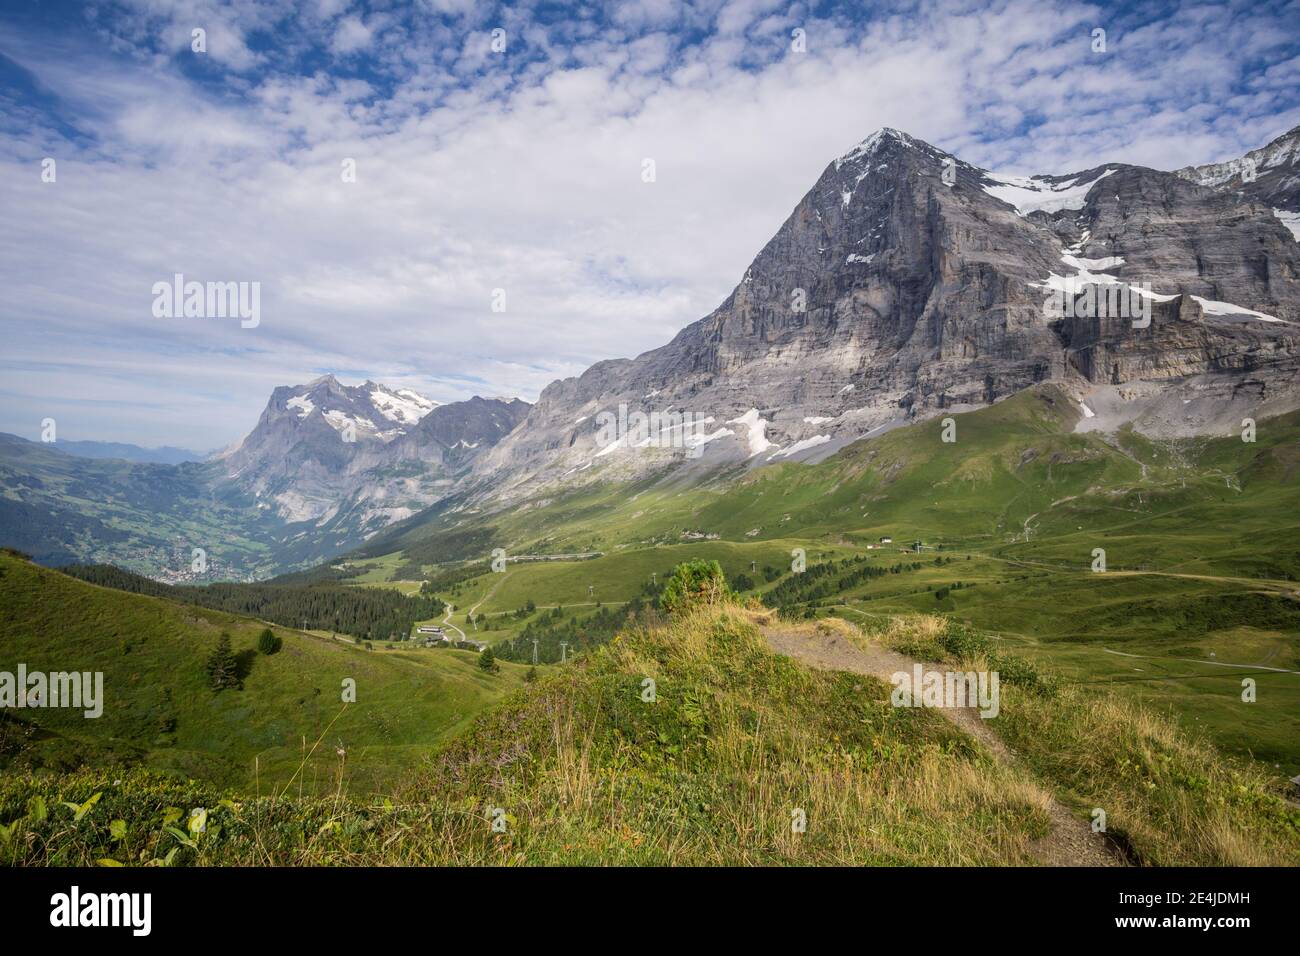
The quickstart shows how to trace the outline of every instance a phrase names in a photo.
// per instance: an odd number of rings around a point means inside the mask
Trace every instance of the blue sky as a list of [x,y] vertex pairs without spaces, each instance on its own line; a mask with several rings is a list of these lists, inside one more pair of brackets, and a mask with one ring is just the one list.
[[[1235,157],[1300,123],[1300,3],[1090,5],[1065,2],[776,3],[771,0],[649,1],[607,4],[241,0],[227,4],[173,0],[89,4],[9,1],[0,14],[0,330],[0,430],[35,438],[45,417],[56,418],[60,437],[217,448],[251,429],[272,388],[332,372],[348,382],[371,378],[449,401],[475,394],[535,397],[545,385],[602,359],[644,352],[714,309],[828,162],[882,125],[901,128],[973,163],[1012,173],[1064,173],[1116,160],[1168,168]],[[196,280],[260,282],[261,324],[243,329],[237,320],[154,317],[152,286],[178,272]],[[56,181],[41,181],[43,159],[56,160]],[[1106,52],[1093,52],[1093,29],[1106,29]],[[505,289],[506,311],[492,311],[493,289]],[[193,29],[205,30],[206,51],[192,50]],[[341,181],[344,161],[355,160],[356,182]],[[644,159],[655,160],[655,182],[641,180]],[[505,50],[492,50],[492,30],[504,30]]]

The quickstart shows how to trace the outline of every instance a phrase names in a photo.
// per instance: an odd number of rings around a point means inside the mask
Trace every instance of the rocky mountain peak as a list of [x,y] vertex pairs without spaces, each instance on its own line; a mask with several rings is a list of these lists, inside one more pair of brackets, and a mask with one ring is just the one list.
[[[1239,371],[1264,369],[1269,401],[1300,403],[1300,388],[1293,388],[1300,345],[1300,248],[1265,206],[1240,195],[1218,195],[1180,175],[1114,162],[1072,174],[1008,176],[981,169],[898,130],[881,128],[830,163],[716,310],[681,331],[670,343],[637,358],[599,362],[579,377],[549,385],[524,422],[475,465],[490,495],[508,500],[552,484],[638,476],[669,467],[695,469],[824,456],[856,438],[945,411],[989,404],[1041,381],[1060,381],[1080,396],[1102,388],[1121,391],[1131,420],[1158,406],[1159,429],[1194,431],[1206,423],[1170,421],[1187,389],[1225,389],[1231,405]],[[1143,289],[1153,320],[1139,329],[1128,316],[1063,315],[1052,308],[1065,290],[1130,287]],[[657,434],[610,437],[599,422],[638,414],[660,416]],[[1264,148],[1271,175],[1282,173],[1293,154],[1286,141]],[[693,442],[671,441],[679,415],[698,424]]]
[[442,404],[408,388],[397,388],[370,380],[351,387],[326,374],[302,385],[276,387],[256,427],[241,443],[220,456],[227,480],[258,498],[285,519],[332,526],[345,535],[371,532],[433,503],[453,490],[457,476],[517,425],[531,406],[518,400],[508,402],[479,398]]
[[1226,162],[1184,167],[1175,174],[1186,180],[1216,191],[1237,194],[1240,198],[1265,202],[1291,230],[1300,239],[1300,125],[1274,139],[1264,146]]

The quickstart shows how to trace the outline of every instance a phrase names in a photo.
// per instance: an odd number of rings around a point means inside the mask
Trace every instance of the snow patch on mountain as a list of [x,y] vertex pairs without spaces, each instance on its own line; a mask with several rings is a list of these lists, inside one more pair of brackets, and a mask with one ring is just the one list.
[[1231,303],[1207,299],[1193,295],[1192,297],[1202,308],[1207,315],[1217,315],[1221,316],[1244,315],[1249,316],[1261,321],[1272,322],[1282,322],[1279,318],[1260,312],[1242,307]]
[[1025,216],[1034,211],[1052,213],[1064,210],[1078,210],[1083,208],[1086,195],[1094,184],[1114,173],[1115,169],[1108,169],[1096,177],[1087,181],[1073,180],[1062,183],[1053,183],[1042,177],[989,176],[995,185],[984,185],[984,192],[1014,207],[1019,215]]
[[744,427],[747,431],[746,437],[749,450],[749,456],[752,457],[777,446],[766,438],[765,432],[768,422],[761,417],[759,412],[756,408],[752,408],[736,419],[729,420],[726,424],[735,424]]
[[1274,208],[1273,213],[1288,229],[1297,240],[1300,241],[1300,212],[1295,212]]
[[1082,290],[1084,285],[1108,286],[1113,285],[1127,286],[1133,294],[1159,302],[1171,301],[1177,294],[1160,294],[1123,281],[1103,271],[1098,270],[1116,268],[1124,262],[1123,257],[1108,257],[1097,259],[1085,259],[1064,252],[1060,258],[1063,263],[1073,269],[1072,273],[1061,275],[1051,272],[1045,282],[1029,284],[1034,288],[1044,288],[1077,296]]
[[803,451],[828,443],[832,440],[830,435],[818,435],[794,443],[770,456],[769,460],[777,458],[793,456]]
[[385,418],[398,424],[409,425],[415,424],[440,404],[409,389],[391,390],[381,385],[374,385],[369,393],[369,400],[377,412]]
[[337,410],[325,410],[323,415],[329,425],[341,434],[350,422],[353,427],[354,431],[361,430],[376,431],[375,426],[371,423]]
[[286,404],[288,408],[297,410],[299,418],[306,418],[311,414],[315,407],[311,400],[306,396],[298,396],[288,400]]

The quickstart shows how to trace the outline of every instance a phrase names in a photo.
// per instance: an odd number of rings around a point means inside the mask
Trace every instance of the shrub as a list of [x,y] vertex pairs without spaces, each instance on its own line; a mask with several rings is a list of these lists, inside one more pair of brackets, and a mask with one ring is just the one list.
[[965,625],[949,619],[939,640],[942,647],[951,654],[959,658],[989,653],[992,644],[988,638],[975,632]]
[[730,594],[723,571],[718,561],[696,560],[679,564],[674,570],[664,589],[661,605],[671,613],[697,605],[716,605],[726,599]]
[[1009,683],[1018,685],[1037,692],[1053,694],[1058,690],[1058,682],[1055,678],[1042,674],[1032,662],[1019,656],[995,654],[990,659],[990,666],[999,672],[1000,679]]
[[258,640],[258,650],[264,655],[271,655],[277,652],[281,648],[282,642],[280,638],[276,636],[270,628],[264,628],[260,634]]

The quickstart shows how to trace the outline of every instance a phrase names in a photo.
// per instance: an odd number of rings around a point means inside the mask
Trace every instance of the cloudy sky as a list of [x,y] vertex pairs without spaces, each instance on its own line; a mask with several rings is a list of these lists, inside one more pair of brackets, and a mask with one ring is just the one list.
[[[717,305],[827,163],[880,126],[895,126],[979,165],[1014,173],[1064,173],[1115,160],[1168,168],[1235,157],[1300,123],[1300,2],[1078,4],[1056,0],[789,3],[776,0],[635,0],[625,3],[303,0],[134,0],[87,3],[5,0],[0,26],[0,430],[35,438],[45,417],[58,421],[59,437],[217,448],[251,429],[272,388],[332,372],[348,383],[370,378],[449,401],[477,394],[535,397],[548,382],[658,345]],[[260,282],[261,324],[243,329],[237,319],[155,317],[153,285],[178,273],[191,280]],[[493,289],[505,290],[505,312],[493,312]],[[1094,29],[1105,29],[1106,52],[1094,52]],[[654,160],[655,181],[643,181],[644,160]],[[355,182],[344,182],[345,161],[355,162]]]

